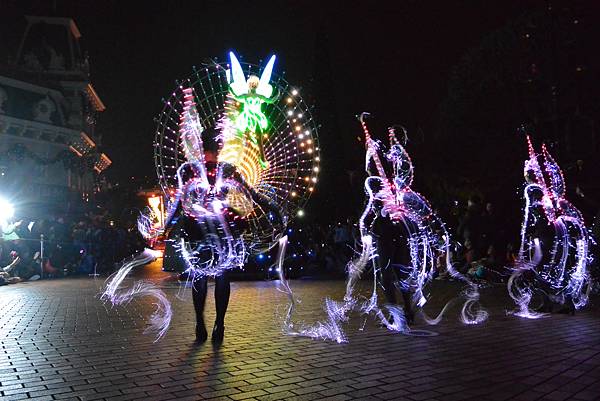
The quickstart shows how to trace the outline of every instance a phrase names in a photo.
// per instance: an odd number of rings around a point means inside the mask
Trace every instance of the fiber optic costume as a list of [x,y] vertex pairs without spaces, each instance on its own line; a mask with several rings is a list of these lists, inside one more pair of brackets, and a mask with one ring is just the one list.
[[[565,184],[561,169],[543,144],[541,155],[535,152],[530,138],[527,136],[529,159],[525,161],[524,173],[526,184],[524,191],[525,204],[524,217],[521,230],[521,242],[515,271],[511,276],[508,282],[509,293],[517,305],[516,315],[529,318],[542,317],[543,312],[552,312],[551,302],[564,305],[563,311],[573,313],[587,304],[590,278],[588,268],[590,257],[588,250],[590,237],[582,216],[578,209],[565,199]],[[539,311],[531,311],[529,307],[532,296],[536,293],[542,294],[544,302]]]
[[[341,324],[348,321],[351,312],[373,315],[389,330],[410,334],[414,334],[409,325],[414,319],[413,304],[420,310],[427,301],[426,285],[432,280],[437,270],[442,266],[454,277],[468,284],[461,294],[465,299],[461,312],[461,320],[467,324],[477,324],[487,319],[488,313],[478,306],[479,295],[477,286],[451,267],[449,237],[442,221],[435,215],[427,200],[410,188],[413,177],[413,166],[408,154],[397,138],[393,128],[389,130],[389,148],[385,149],[381,143],[372,139],[364,119],[369,113],[362,113],[359,118],[364,132],[366,149],[365,168],[368,175],[365,181],[366,204],[359,220],[361,243],[360,253],[347,264],[348,275],[343,303],[327,298],[324,305],[327,319],[310,326],[293,324],[289,317],[295,306],[292,297],[288,311],[286,330],[289,334],[334,340],[338,342],[346,342],[347,338]],[[366,300],[356,294],[355,287],[369,263],[373,263],[373,284],[371,297]],[[379,307],[377,291],[379,283],[383,287],[387,301],[383,306]],[[398,308],[395,290],[400,289],[404,302],[404,310]],[[429,324],[435,324],[442,317],[445,308],[436,319],[425,318]]]
[[[275,56],[271,57],[259,77],[252,74],[246,79],[247,72],[256,73],[255,66],[247,65],[245,72],[234,54],[230,52],[230,64],[210,64],[177,87],[157,120],[158,126],[155,141],[155,160],[159,181],[167,198],[171,199],[164,225],[159,230],[152,224],[153,216],[142,215],[138,221],[138,229],[147,238],[155,238],[162,233],[169,235],[175,226],[182,227],[176,248],[186,266],[183,276],[192,284],[194,304],[197,316],[196,339],[201,342],[208,338],[202,315],[205,301],[208,277],[215,278],[215,296],[217,312],[213,340],[222,341],[230,287],[227,272],[232,269],[242,267],[250,255],[263,252],[278,244],[283,249],[281,240],[290,216],[296,215],[312,191],[317,180],[319,151],[316,127],[308,108],[293,88],[281,76],[271,82]],[[151,329],[158,331],[157,339],[166,333],[172,315],[171,306],[163,292],[152,283],[137,283],[128,291],[120,285],[131,268],[148,260],[143,258],[124,265],[109,283],[102,297],[116,304],[126,303],[136,296],[149,295],[159,300],[156,312],[150,317]],[[288,94],[285,105],[275,103],[280,94]]]

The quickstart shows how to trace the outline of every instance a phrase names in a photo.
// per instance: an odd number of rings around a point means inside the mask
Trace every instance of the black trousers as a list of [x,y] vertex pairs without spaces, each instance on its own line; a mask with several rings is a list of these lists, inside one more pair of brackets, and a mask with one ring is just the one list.
[[[216,315],[215,326],[224,326],[224,320],[228,305],[230,296],[230,280],[227,272],[223,272],[220,276],[215,277],[215,288],[214,293],[215,299]],[[194,278],[192,295],[196,316],[197,324],[203,326],[204,324],[204,311],[207,293],[208,278],[204,276],[198,278]]]
[[[410,269],[410,258],[408,254],[406,239],[403,235],[394,235],[399,233],[394,230],[386,230],[386,235],[377,239],[377,261],[381,282],[387,302],[393,304],[399,304],[396,295],[396,289],[395,282],[403,283],[409,276],[410,272],[404,269]],[[399,289],[402,296],[405,311],[408,315],[412,315],[412,306],[410,289],[400,285]]]

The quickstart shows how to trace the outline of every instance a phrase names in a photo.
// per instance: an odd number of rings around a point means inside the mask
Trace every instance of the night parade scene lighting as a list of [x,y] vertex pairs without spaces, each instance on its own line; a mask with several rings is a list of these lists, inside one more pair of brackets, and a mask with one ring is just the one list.
[[587,2],[367,2],[361,4],[226,2],[84,4],[63,0],[52,2],[8,2],[0,8],[0,356],[0,400],[482,400],[600,400],[600,134],[600,55],[594,43],[600,32],[600,9]]

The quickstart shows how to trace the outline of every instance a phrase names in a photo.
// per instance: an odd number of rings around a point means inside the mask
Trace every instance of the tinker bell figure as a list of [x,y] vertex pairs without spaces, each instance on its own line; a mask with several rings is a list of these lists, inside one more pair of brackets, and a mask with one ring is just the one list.
[[245,135],[254,144],[258,146],[259,150],[259,161],[260,165],[263,169],[267,167],[263,146],[263,141],[267,134],[269,126],[269,120],[262,110],[262,103],[271,104],[277,100],[279,94],[274,92],[273,87],[269,84],[276,56],[272,56],[263,71],[260,78],[254,75],[249,76],[247,82],[240,64],[233,52],[230,52],[231,68],[231,75],[228,74],[229,86],[230,93],[235,100],[241,104],[242,109],[235,119],[234,124],[238,136],[242,139]]

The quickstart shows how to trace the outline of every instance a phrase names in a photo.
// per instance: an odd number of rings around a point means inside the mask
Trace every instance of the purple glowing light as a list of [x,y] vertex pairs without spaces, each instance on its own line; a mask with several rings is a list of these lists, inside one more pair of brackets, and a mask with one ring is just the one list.
[[[526,184],[524,191],[525,206],[523,222],[521,228],[521,240],[518,258],[515,269],[508,282],[508,291],[518,308],[512,314],[522,317],[533,319],[546,316],[548,314],[532,311],[529,306],[535,293],[543,294],[548,301],[564,304],[578,310],[587,304],[590,287],[588,267],[591,260],[588,248],[591,239],[582,216],[578,209],[565,199],[565,183],[561,169],[543,144],[541,154],[536,153],[529,137],[527,137],[529,157],[525,162],[524,173]],[[545,231],[551,234],[539,234]]]

